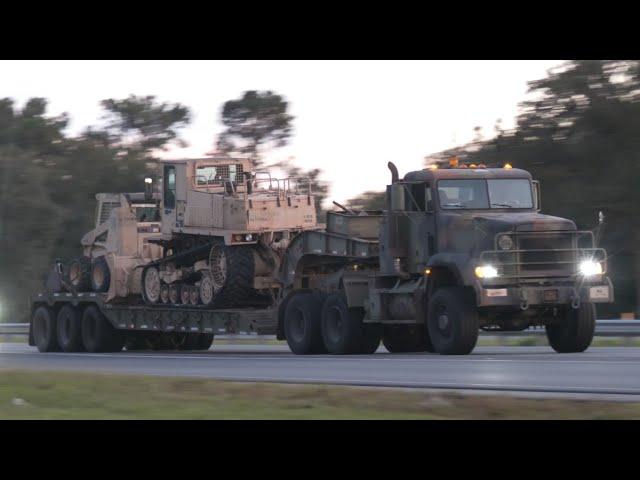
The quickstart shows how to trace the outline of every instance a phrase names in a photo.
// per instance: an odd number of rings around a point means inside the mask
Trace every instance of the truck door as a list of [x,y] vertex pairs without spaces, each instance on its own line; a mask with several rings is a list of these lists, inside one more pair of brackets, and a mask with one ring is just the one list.
[[163,187],[162,210],[162,233],[169,234],[171,233],[176,225],[176,169],[175,165],[165,165],[163,172]]
[[411,183],[407,185],[405,204],[408,216],[410,220],[409,226],[410,232],[407,239],[409,246],[407,253],[409,269],[410,273],[421,273],[424,269],[429,258],[434,252],[434,211],[431,199],[431,193],[430,184],[423,183]]

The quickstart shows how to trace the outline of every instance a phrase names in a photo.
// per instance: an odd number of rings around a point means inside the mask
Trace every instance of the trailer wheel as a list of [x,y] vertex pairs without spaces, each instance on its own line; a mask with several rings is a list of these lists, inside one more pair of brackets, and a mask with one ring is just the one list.
[[388,325],[384,327],[383,340],[383,344],[390,353],[404,353],[415,352],[434,351],[427,332],[425,332],[425,326],[417,324],[415,325]]
[[436,352],[445,355],[462,355],[469,354],[474,348],[477,342],[479,329],[479,321],[474,298],[471,292],[463,287],[442,287],[435,292],[429,302],[427,321],[428,332]]
[[214,334],[200,334],[198,338],[198,350],[209,350],[211,347],[213,343],[214,339]]
[[79,309],[66,303],[59,311],[57,317],[57,335],[58,343],[64,352],[75,352],[84,351],[84,347],[82,342],[81,325],[81,319]]
[[574,309],[570,307],[565,308],[559,322],[552,324],[546,325],[546,333],[550,345],[557,353],[575,353],[584,351],[591,345],[595,330],[595,319],[596,315],[593,303],[581,303],[578,309]]
[[150,346],[147,340],[146,335],[140,334],[137,332],[133,332],[125,337],[124,348],[128,351],[134,351],[149,350]]
[[91,287],[91,263],[88,257],[82,257],[71,260],[71,261],[66,269],[65,281],[78,291],[83,292],[88,291]]
[[292,352],[299,355],[310,354],[325,353],[326,351],[323,345],[320,322],[320,313],[322,304],[320,296],[315,294],[305,292],[295,294],[288,302],[284,319],[284,329],[287,342]]
[[363,320],[364,312],[359,308],[348,308],[344,295],[334,293],[327,296],[322,308],[321,317],[322,338],[329,354],[348,354],[373,353],[379,345],[380,339],[380,328],[373,325],[364,325]]
[[35,310],[32,320],[32,331],[35,344],[40,352],[51,352],[60,351],[60,349],[57,338],[56,317],[53,311],[49,307],[41,306]]
[[157,304],[160,299],[161,283],[159,271],[156,266],[149,266],[144,269],[142,275],[142,293],[145,303],[150,304]]
[[104,256],[101,256],[94,259],[91,266],[91,283],[92,289],[96,292],[108,292],[110,285],[110,271],[106,260]]
[[83,344],[86,350],[91,353],[100,352],[116,352],[122,349],[124,342],[121,332],[117,331],[94,305],[89,305],[84,311],[82,317],[82,328],[81,326]]

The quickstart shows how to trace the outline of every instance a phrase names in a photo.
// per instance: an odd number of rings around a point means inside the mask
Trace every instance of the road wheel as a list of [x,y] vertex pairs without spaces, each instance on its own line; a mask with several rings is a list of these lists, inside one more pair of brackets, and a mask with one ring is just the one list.
[[169,303],[172,304],[176,305],[180,303],[181,293],[181,285],[179,284],[174,283],[169,286]]
[[322,305],[322,299],[320,295],[305,292],[296,294],[289,300],[285,311],[284,322],[285,337],[289,346],[293,353],[301,355],[310,354],[325,353],[326,351],[323,344],[320,323],[320,313]]
[[200,302],[199,286],[193,286],[190,288],[189,295],[189,303],[192,305],[198,305]]
[[193,287],[189,285],[183,285],[181,286],[180,299],[180,303],[185,304],[183,305],[188,305],[190,302],[191,291]]
[[591,303],[581,303],[577,310],[567,306],[563,311],[561,317],[557,319],[555,323],[546,326],[546,332],[549,343],[554,350],[559,353],[573,353],[585,351],[590,345],[594,336],[596,315],[595,310],[595,306]]
[[91,285],[94,292],[108,292],[110,285],[110,271],[106,260],[104,256],[101,256],[94,259],[91,266]]
[[216,286],[214,285],[214,281],[210,272],[205,272],[202,273],[199,289],[200,298],[203,304],[207,306],[212,306],[216,297]]
[[144,269],[142,276],[142,292],[145,303],[150,304],[157,304],[160,300],[161,282],[158,268],[154,266],[149,266]]
[[166,304],[168,304],[170,300],[169,299],[169,285],[163,283],[161,284],[160,293],[160,299],[161,303]]
[[84,347],[82,342],[81,327],[81,319],[79,309],[66,303],[59,311],[57,317],[57,337],[60,348],[65,352],[75,352],[84,351]]
[[119,351],[123,348],[124,340],[122,334],[112,326],[108,320],[94,305],[90,305],[84,311],[82,317],[82,328],[81,326],[83,344],[86,350],[91,353],[100,352],[114,352]]
[[474,348],[477,342],[479,329],[479,320],[474,298],[472,292],[462,287],[444,287],[437,290],[429,302],[427,321],[428,332],[435,351],[445,355],[462,355],[469,354]]
[[384,327],[383,338],[383,344],[390,353],[401,353],[416,352],[433,351],[433,347],[430,344],[430,339],[423,325],[413,324],[415,325],[388,325]]
[[348,308],[344,295],[334,293],[327,296],[322,308],[321,317],[321,328],[323,340],[328,352],[332,354],[349,354],[372,353],[373,347],[378,347],[380,339],[379,327],[363,324],[364,311],[360,308]]
[[89,258],[85,257],[81,257],[72,260],[66,269],[65,282],[71,285],[75,289],[80,292],[85,292],[90,290],[91,286],[91,263]]
[[34,312],[32,320],[32,329],[34,342],[40,352],[51,352],[60,351],[60,347],[57,338],[56,317],[53,311],[48,307],[44,306],[40,306]]

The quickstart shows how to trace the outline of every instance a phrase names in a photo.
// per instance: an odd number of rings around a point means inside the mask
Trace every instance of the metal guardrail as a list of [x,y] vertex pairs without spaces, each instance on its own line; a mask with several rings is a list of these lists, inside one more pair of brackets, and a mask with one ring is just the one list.
[[[596,320],[595,336],[604,337],[631,337],[640,336],[640,320],[631,320],[610,319],[606,320]],[[545,330],[542,326],[521,331],[481,331],[481,335],[492,336],[530,336],[545,335]],[[28,335],[29,323],[0,323],[0,336]],[[257,338],[270,339],[274,339],[275,335],[264,335],[258,336],[254,334],[248,334],[244,335],[217,335],[216,338],[232,340],[237,339]]]

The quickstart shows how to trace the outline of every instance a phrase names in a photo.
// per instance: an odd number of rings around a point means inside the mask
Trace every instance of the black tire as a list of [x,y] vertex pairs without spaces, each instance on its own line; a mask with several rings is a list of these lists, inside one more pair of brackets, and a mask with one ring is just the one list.
[[85,292],[91,290],[91,260],[87,257],[81,257],[71,260],[65,269],[65,276],[64,274],[65,283],[69,284],[76,290],[80,292]]
[[432,345],[430,345],[430,339],[425,331],[424,325],[416,324],[410,325],[385,325],[383,333],[383,344],[390,353],[402,353],[417,352],[432,351]]
[[567,306],[563,311],[562,317],[552,324],[546,325],[546,333],[550,345],[557,353],[575,353],[585,351],[590,345],[594,336],[596,319],[595,306],[591,303],[582,303],[577,310]]
[[79,309],[68,304],[62,307],[58,313],[56,322],[57,324],[57,337],[60,348],[65,352],[77,352],[84,351],[84,346],[82,342],[81,325],[81,317]]
[[32,318],[32,329],[34,342],[40,352],[53,352],[60,351],[60,347],[57,338],[57,319],[53,311],[49,307],[43,306],[39,306],[35,311]]
[[210,349],[213,343],[214,339],[214,334],[200,334],[198,340],[198,350],[202,350],[205,351]]
[[323,341],[328,353],[337,355],[372,353],[378,348],[380,340],[380,328],[373,325],[365,325],[363,321],[364,311],[360,308],[348,308],[346,300],[343,294],[334,293],[327,296],[322,308],[321,317],[321,329]]
[[226,276],[223,287],[215,294],[215,299],[213,303],[217,307],[233,307],[244,303],[255,296],[255,291],[253,288],[254,274],[255,268],[252,248],[245,246],[227,246],[223,244],[217,245],[223,249],[226,259]]
[[306,292],[293,295],[288,302],[284,318],[284,327],[286,340],[292,352],[299,355],[326,353],[322,338],[320,322],[320,313],[322,305],[322,296]]
[[444,287],[439,289],[434,293],[429,302],[427,320],[428,333],[436,353],[446,355],[465,355],[471,353],[477,342],[479,330],[479,320],[473,292],[463,287]]
[[176,335],[163,332],[155,332],[154,335],[149,336],[148,341],[152,350],[158,351],[177,350]]
[[82,328],[81,326],[83,344],[86,350],[91,353],[100,352],[113,352],[120,351],[124,344],[124,339],[121,333],[113,327],[110,323],[94,305],[89,305],[84,311],[82,317]]
[[[372,354],[376,352],[380,345],[382,334],[382,325],[375,323],[367,324],[363,324],[363,334],[361,344],[358,353],[363,354]],[[360,314],[364,317],[364,311]]]
[[91,266],[91,273],[90,278],[93,291],[103,293],[108,291],[110,286],[110,269],[104,256],[101,256],[94,259]]

